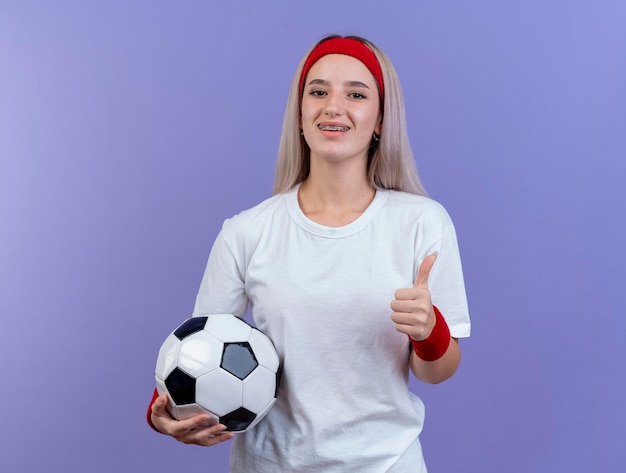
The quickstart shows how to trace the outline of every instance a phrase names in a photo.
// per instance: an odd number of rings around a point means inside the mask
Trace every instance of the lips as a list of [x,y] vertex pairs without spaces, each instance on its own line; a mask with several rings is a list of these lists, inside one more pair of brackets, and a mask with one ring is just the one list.
[[340,132],[345,132],[349,131],[350,127],[345,126],[341,125],[329,125],[321,124],[317,126],[319,127],[318,128],[323,131]]

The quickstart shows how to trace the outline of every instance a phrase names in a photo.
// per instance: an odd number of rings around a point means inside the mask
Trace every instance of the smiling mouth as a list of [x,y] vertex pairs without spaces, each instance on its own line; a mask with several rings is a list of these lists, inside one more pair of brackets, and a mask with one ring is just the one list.
[[349,127],[337,126],[328,126],[318,125],[318,129],[325,131],[344,132],[348,131],[350,129]]

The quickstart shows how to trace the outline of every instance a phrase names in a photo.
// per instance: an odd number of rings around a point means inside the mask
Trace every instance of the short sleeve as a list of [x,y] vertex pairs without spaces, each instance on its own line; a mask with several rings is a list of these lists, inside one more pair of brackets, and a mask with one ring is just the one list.
[[222,313],[232,314],[240,317],[244,317],[248,304],[248,300],[244,287],[244,272],[237,254],[229,244],[225,233],[226,221],[212,247],[196,299],[193,313],[193,317]]
[[416,263],[416,269],[429,254],[437,253],[437,260],[431,271],[429,278],[429,288],[433,303],[440,310],[449,326],[451,335],[456,338],[469,337],[471,327],[463,273],[460,255],[455,228],[447,213],[441,207],[442,213],[438,222],[433,222],[433,229],[428,232],[431,238],[426,239],[431,241],[415,254],[420,258]]

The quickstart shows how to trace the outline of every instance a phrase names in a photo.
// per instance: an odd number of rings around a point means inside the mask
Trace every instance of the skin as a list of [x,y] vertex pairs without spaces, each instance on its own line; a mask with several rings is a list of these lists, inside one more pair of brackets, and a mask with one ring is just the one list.
[[[375,195],[375,189],[370,186],[367,177],[367,154],[374,131],[380,133],[382,126],[382,118],[376,81],[367,68],[357,59],[347,56],[334,54],[325,56],[312,66],[306,78],[302,101],[301,126],[306,141],[310,149],[310,175],[300,186],[299,203],[304,213],[315,222],[329,226],[342,226],[354,220],[368,207]],[[343,125],[350,129],[344,132],[329,133],[319,129],[326,124]]]
[[163,393],[157,399],[152,407],[151,420],[154,427],[162,433],[173,437],[180,442],[187,444],[193,444],[201,446],[212,446],[231,439],[235,436],[233,432],[223,432],[227,428],[222,424],[217,424],[209,427],[201,428],[202,424],[209,421],[209,417],[205,415],[200,415],[184,420],[179,421],[173,418],[166,409],[168,398],[167,394]]
[[[373,133],[380,134],[383,122],[380,107],[380,99],[375,79],[366,67],[356,59],[348,56],[332,54],[325,56],[315,63],[307,75],[302,101],[301,128],[310,150],[310,174],[300,187],[298,197],[301,209],[308,218],[320,224],[333,227],[344,226],[359,217],[372,201],[376,192],[367,179],[367,156]],[[436,319],[428,286],[428,278],[437,256],[429,255],[420,265],[414,287],[398,289],[391,304],[391,321],[398,331],[417,341],[426,339],[432,331]],[[152,407],[151,420],[157,430],[187,444],[210,446],[232,439],[235,434],[223,431],[226,426],[219,424],[208,427],[199,427],[209,420],[205,414],[179,421],[171,417],[166,408],[168,399],[165,393],[158,397]],[[452,338],[447,351],[439,360],[428,362],[421,360],[411,351],[410,367],[416,378],[429,383],[439,383],[452,376],[460,363],[460,350],[456,340]],[[330,131],[319,128],[330,125],[348,128],[344,131]]]
[[[395,298],[391,304],[392,313],[390,318],[395,324],[398,331],[407,335],[415,341],[425,340],[431,333],[435,325],[436,319],[431,299],[428,283],[429,274],[436,261],[436,255],[432,254],[425,258],[420,266],[413,288],[398,289],[395,294]],[[444,355],[436,361],[425,361],[421,359],[412,351],[410,357],[410,367],[415,377],[427,383],[436,384],[446,380],[454,374],[460,363],[460,350],[457,339],[451,338],[448,348]]]
[[[343,226],[358,218],[371,202],[376,192],[367,179],[367,156],[373,132],[380,134],[382,127],[382,115],[380,109],[380,100],[375,79],[366,67],[357,59],[343,55],[327,55],[314,64],[307,75],[302,102],[301,125],[306,140],[310,148],[311,166],[310,175],[300,188],[299,203],[306,216],[318,223],[329,226]],[[399,332],[404,333],[416,341],[424,340],[431,334],[436,320],[428,284],[429,274],[436,261],[436,255],[429,255],[421,264],[413,287],[398,289],[391,304],[391,320]],[[410,368],[415,377],[427,383],[440,383],[453,375],[460,363],[460,351],[457,339],[451,339],[448,349],[441,359],[428,362],[422,360],[412,351],[410,358]],[[343,124],[350,128],[346,132],[331,134],[320,131],[319,124]]]

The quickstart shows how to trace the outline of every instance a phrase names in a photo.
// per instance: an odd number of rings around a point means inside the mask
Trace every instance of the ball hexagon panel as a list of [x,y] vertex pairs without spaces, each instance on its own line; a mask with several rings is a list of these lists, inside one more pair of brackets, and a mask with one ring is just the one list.
[[226,426],[226,430],[235,432],[242,431],[248,428],[255,419],[257,415],[242,407],[240,407],[234,411],[220,417],[220,422]]
[[248,342],[242,342],[238,343],[225,343],[220,367],[242,380],[246,378],[258,365],[257,361],[250,345]]
[[253,328],[245,321],[233,315],[223,314],[217,314],[209,317],[205,326],[205,330],[212,334],[223,342],[237,342],[248,341]]
[[252,347],[253,347],[256,358],[259,364],[269,369],[274,372],[278,370],[280,362],[274,346],[269,337],[260,331],[256,329],[252,331],[249,342]]
[[173,334],[170,334],[163,343],[159,351],[155,371],[155,377],[163,381],[164,381],[167,377],[177,365],[178,353],[180,342]]
[[172,334],[181,340],[190,335],[203,329],[205,326],[208,317],[194,317],[196,318],[191,318],[182,323]]
[[219,367],[222,357],[223,343],[205,331],[199,331],[188,336],[180,343],[177,366],[190,375],[197,378],[206,373]]
[[243,380],[243,399],[242,406],[256,413],[262,412],[268,405],[273,403],[276,389],[276,374],[262,366],[258,366],[247,378]]
[[242,381],[222,369],[216,369],[198,378],[196,382],[196,403],[218,416],[223,416],[235,410],[241,406],[242,400]]
[[178,405],[190,404],[195,402],[196,394],[196,379],[178,368],[175,368],[167,377],[165,380],[165,385],[173,401]]

